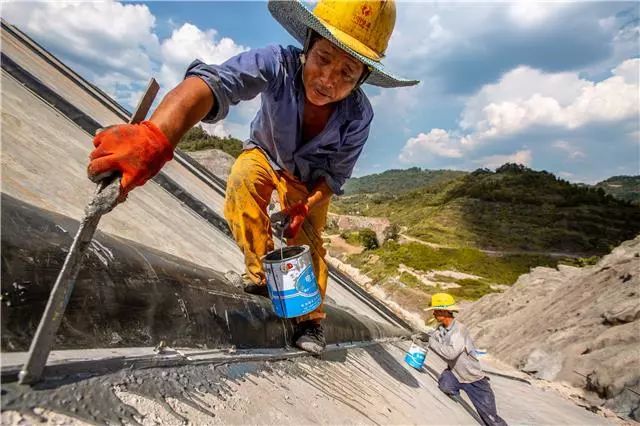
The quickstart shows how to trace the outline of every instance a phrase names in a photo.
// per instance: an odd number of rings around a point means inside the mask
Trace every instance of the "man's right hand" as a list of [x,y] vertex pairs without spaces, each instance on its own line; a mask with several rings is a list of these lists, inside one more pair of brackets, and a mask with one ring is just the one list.
[[144,121],[139,124],[124,124],[108,127],[95,136],[93,141],[95,148],[90,155],[91,160],[88,169],[88,177],[96,183],[114,172],[118,172],[122,175],[119,202],[123,201],[132,189],[143,184],[158,173],[165,163],[173,158],[173,147],[162,131],[150,121]]

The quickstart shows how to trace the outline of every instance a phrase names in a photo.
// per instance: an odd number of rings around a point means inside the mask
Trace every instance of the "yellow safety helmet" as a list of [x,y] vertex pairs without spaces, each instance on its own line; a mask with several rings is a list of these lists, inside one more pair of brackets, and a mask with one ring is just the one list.
[[459,312],[459,307],[455,303],[455,299],[450,294],[444,293],[436,293],[431,296],[431,304],[429,308],[424,309],[425,311],[436,310],[445,310],[455,312]]
[[312,13],[299,1],[269,0],[268,7],[273,17],[295,38],[303,45],[309,29],[314,31],[368,66],[371,73],[364,82],[386,88],[416,85],[418,80],[407,80],[396,77],[384,71],[380,61],[384,55],[395,24],[396,14],[395,2],[391,0],[319,0]]
[[396,10],[394,1],[340,1],[320,0],[312,13],[323,22],[328,30],[341,42],[362,55],[375,61],[380,61],[384,54],[395,25]]

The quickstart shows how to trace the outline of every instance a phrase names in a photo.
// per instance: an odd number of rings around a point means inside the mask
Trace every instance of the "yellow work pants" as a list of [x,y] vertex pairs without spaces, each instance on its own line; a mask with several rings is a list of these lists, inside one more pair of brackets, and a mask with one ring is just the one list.
[[[269,217],[267,211],[273,190],[277,190],[282,209],[307,199],[310,193],[304,184],[283,171],[275,171],[271,166],[266,156],[260,149],[255,148],[242,152],[233,164],[227,185],[224,213],[235,240],[244,254],[247,273],[251,281],[257,284],[266,283],[266,278],[261,259],[265,255],[274,249]],[[323,246],[322,233],[326,223],[329,202],[328,198],[311,209],[296,238],[286,240],[288,245],[308,245],[310,248],[315,276],[324,302],[328,277],[328,269],[324,259],[326,252]],[[298,322],[309,320],[319,320],[325,318],[323,303],[315,311],[297,318]]]

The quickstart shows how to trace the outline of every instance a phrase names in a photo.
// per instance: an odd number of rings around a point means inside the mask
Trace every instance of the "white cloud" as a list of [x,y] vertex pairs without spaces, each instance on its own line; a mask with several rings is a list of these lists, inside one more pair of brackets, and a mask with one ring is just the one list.
[[[409,4],[405,3],[397,6],[397,22],[387,50],[388,57],[384,62],[397,68],[414,59],[422,58],[449,44],[455,37],[443,22],[442,18],[438,13],[442,8],[431,4]],[[409,67],[405,69],[410,72]]]
[[[94,2],[3,2],[3,18],[16,25],[85,77],[128,108],[135,107],[150,77],[155,76],[161,87],[156,104],[167,92],[181,81],[188,65],[197,58],[209,63],[221,63],[232,56],[248,49],[227,37],[221,37],[215,29],[201,29],[191,23],[185,23],[180,26],[173,24],[174,29],[168,38],[161,41],[155,32],[156,19],[147,6],[109,1]],[[240,133],[242,138],[247,135],[249,124],[259,106],[259,99],[239,104],[234,122],[218,123],[210,128],[210,133],[220,136]]]
[[200,125],[208,134],[219,137],[223,138],[229,136],[230,132],[226,129],[223,121],[211,124],[212,123],[200,123]]
[[[399,118],[404,121],[412,117],[412,112],[423,100],[424,85],[417,85],[419,86],[396,88],[392,90],[388,89],[379,90],[377,94],[368,97],[376,115],[386,118],[391,118],[397,124]],[[365,88],[369,91],[377,89]]]
[[117,86],[125,87],[138,80],[146,80],[150,77],[153,67],[153,56],[157,55],[159,47],[158,38],[154,32],[155,18],[145,5],[124,4],[111,1],[99,2],[43,2],[39,3],[3,2],[3,18],[16,25],[37,40],[46,40],[48,48],[73,66],[91,74],[86,77],[93,80],[100,77],[109,81],[105,76],[111,73],[118,73],[117,84],[113,78],[107,90],[115,90]]
[[583,79],[572,73],[546,73],[526,67],[519,67],[505,74],[497,83],[484,86],[478,93],[470,98],[465,107],[460,124],[461,128],[469,132],[466,141],[477,143],[487,139],[502,137],[524,131],[535,126],[548,126],[571,130],[594,123],[604,122],[613,123],[637,117],[639,112],[639,90],[638,79],[632,77],[638,68],[639,59],[625,61],[612,71],[613,75],[605,80],[598,82],[594,82]]
[[471,129],[481,127],[477,124],[486,119],[484,109],[491,105],[495,105],[494,112],[502,104],[514,104],[523,103],[532,98],[541,99],[552,98],[561,106],[566,106],[570,104],[581,90],[588,85],[588,82],[580,79],[573,73],[564,73],[546,74],[540,71],[524,66],[520,66],[504,74],[497,83],[485,85],[474,95],[467,100],[460,124],[463,129]]
[[[551,32],[568,43],[562,45],[570,47],[572,39],[585,38],[582,32],[593,25],[598,25],[598,16],[592,16],[588,9],[577,2],[558,1],[536,2],[524,0],[507,2],[501,1],[478,2],[458,1],[436,2],[403,2],[398,4],[396,24],[387,51],[386,66],[402,75],[409,75],[426,80],[433,70],[441,71],[438,64],[458,55],[484,53],[491,59],[518,51],[540,48],[534,44],[536,39],[541,40]],[[604,23],[601,31],[613,37],[617,29]],[[493,64],[482,64],[481,73],[492,67],[499,71],[502,60]],[[568,27],[568,21],[577,22],[576,26]],[[602,10],[600,16],[612,12]],[[416,71],[423,74],[416,77]]]
[[[173,30],[170,37],[161,42],[161,65],[159,75],[159,80],[162,87],[169,88],[173,87],[181,81],[188,66],[195,59],[199,59],[206,63],[219,64],[249,48],[238,44],[233,39],[226,37],[218,39],[218,32],[214,29],[203,30],[192,24],[186,23]],[[236,121],[233,121],[229,118],[214,124],[201,123],[206,132],[219,137],[225,137],[231,135],[242,139],[248,136],[249,125],[259,106],[260,98],[258,97],[250,101],[243,102],[234,108]]]
[[640,38],[640,22],[637,18],[637,7],[635,12],[630,8],[612,16],[601,19],[598,23],[602,31],[613,35],[611,44],[612,52],[608,57],[584,70],[589,75],[596,75],[607,72],[613,67],[627,59],[638,56],[638,45]]
[[474,163],[487,168],[494,169],[506,163],[513,163],[522,164],[526,166],[531,165],[532,159],[532,152],[529,150],[523,150],[507,155],[495,155],[483,157],[477,160],[474,160]]
[[553,142],[551,146],[561,151],[565,152],[570,160],[577,160],[586,158],[586,154],[579,149],[573,146],[573,144],[565,140],[558,140]]
[[541,24],[545,22],[562,8],[570,4],[567,2],[543,2],[517,1],[508,5],[508,17],[517,25],[529,28]]
[[408,139],[398,158],[401,162],[408,163],[420,163],[424,156],[433,155],[450,158],[458,158],[462,156],[460,149],[455,146],[456,142],[452,139],[446,131],[441,129],[432,129],[428,134],[420,133],[417,137]]
[[[542,164],[562,165],[567,172],[575,172],[570,168],[591,166],[601,159],[612,162],[618,152],[626,152],[625,144],[639,134],[638,121],[640,110],[638,75],[640,59],[629,59],[611,70],[611,76],[601,81],[590,81],[572,73],[546,73],[527,67],[519,67],[506,73],[495,83],[484,86],[467,100],[457,128],[446,130],[436,128],[408,139],[399,154],[398,160],[405,164],[425,165],[441,164],[438,158],[453,158],[460,167],[469,168],[480,166],[493,168],[507,162],[513,162],[530,165],[534,157]],[[608,148],[603,152],[603,137],[611,137]],[[603,129],[618,129],[606,132],[611,136],[604,136]]]
[[225,37],[217,39],[218,32],[214,29],[202,30],[192,24],[186,23],[174,30],[169,38],[162,41],[161,46],[161,55],[162,65],[160,71],[160,79],[166,87],[172,87],[181,81],[188,65],[196,58],[206,63],[221,63],[233,56],[249,49],[247,47],[236,44],[232,39]]
[[639,84],[640,76],[640,58],[632,58],[624,61],[618,66],[611,71],[614,75],[622,77],[626,84],[635,85],[637,86]]

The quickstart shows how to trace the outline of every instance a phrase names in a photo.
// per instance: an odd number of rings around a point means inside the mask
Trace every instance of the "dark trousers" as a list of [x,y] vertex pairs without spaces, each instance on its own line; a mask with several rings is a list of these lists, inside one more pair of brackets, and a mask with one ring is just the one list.
[[490,426],[506,426],[507,424],[502,418],[498,416],[497,411],[494,394],[486,377],[480,380],[470,383],[460,383],[452,372],[448,368],[441,373],[439,380],[439,388],[446,394],[455,399],[459,397],[461,389],[465,391],[485,425]]

